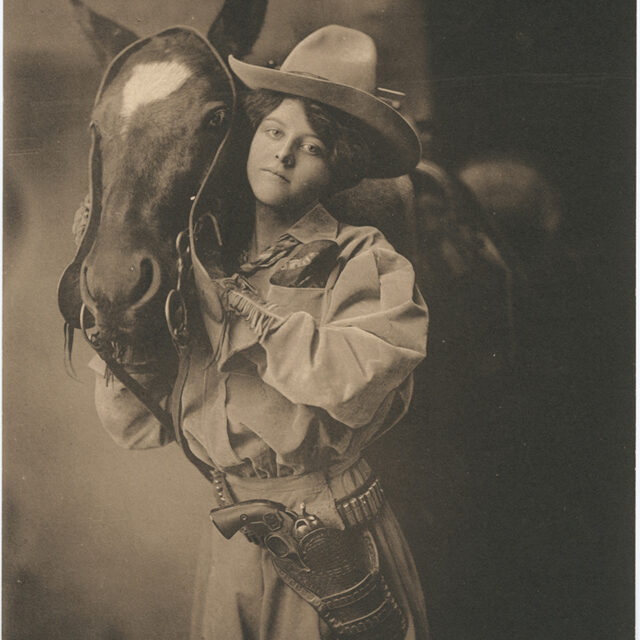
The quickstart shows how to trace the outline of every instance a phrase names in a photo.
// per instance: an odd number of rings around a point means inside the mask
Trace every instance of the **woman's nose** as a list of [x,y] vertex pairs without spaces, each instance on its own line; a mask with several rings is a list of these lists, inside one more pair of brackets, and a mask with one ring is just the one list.
[[295,163],[295,156],[292,142],[284,142],[280,148],[276,152],[275,156],[281,163],[287,167],[292,167]]

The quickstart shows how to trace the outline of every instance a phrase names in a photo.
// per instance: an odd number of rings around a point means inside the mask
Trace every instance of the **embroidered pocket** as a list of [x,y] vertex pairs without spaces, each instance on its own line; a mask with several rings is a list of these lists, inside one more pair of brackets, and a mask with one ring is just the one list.
[[329,240],[318,240],[298,246],[270,277],[270,283],[273,285],[292,288],[324,288],[331,273],[336,265],[339,249],[338,245],[334,242]]

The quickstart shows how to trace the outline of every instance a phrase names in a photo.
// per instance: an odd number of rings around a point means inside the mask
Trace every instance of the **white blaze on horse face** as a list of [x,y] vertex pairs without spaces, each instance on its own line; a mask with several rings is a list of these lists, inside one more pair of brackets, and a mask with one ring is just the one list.
[[173,61],[168,62],[143,63],[136,66],[124,87],[123,94],[121,114],[125,121],[125,130],[131,116],[140,106],[166,98],[175,91],[179,89],[192,74],[191,69],[184,64]]

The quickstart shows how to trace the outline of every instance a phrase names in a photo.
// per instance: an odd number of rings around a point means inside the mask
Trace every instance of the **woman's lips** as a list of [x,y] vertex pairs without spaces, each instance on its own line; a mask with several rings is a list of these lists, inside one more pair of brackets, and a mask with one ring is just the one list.
[[265,172],[279,178],[285,182],[289,183],[290,182],[285,176],[274,170],[268,169],[263,169],[261,170]]

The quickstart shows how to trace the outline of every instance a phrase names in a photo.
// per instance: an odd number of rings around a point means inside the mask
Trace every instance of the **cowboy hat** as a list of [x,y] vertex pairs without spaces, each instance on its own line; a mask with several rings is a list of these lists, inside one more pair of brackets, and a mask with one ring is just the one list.
[[329,25],[312,33],[300,42],[289,54],[279,69],[275,69],[246,63],[229,56],[229,63],[234,73],[251,89],[265,89],[307,98],[336,108],[362,121],[378,135],[371,147],[372,161],[369,177],[393,177],[405,174],[415,168],[421,156],[420,142],[413,128],[403,116],[385,101],[375,96],[377,55],[374,40],[363,32],[337,25]]

